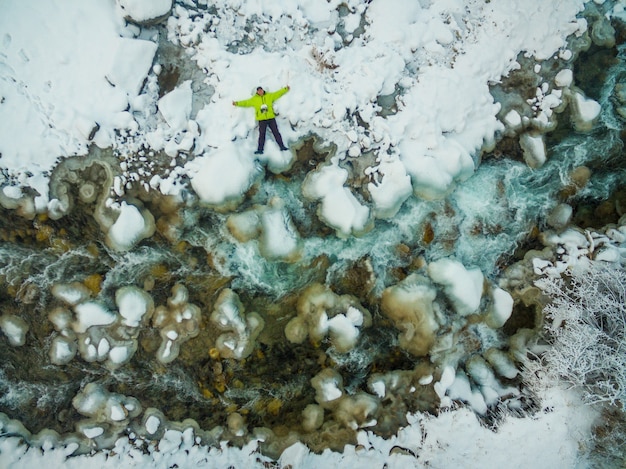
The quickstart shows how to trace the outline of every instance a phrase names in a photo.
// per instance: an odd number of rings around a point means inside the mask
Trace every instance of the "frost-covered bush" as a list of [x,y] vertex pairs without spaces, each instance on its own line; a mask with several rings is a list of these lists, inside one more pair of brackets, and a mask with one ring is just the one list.
[[587,401],[591,403],[606,402],[620,405],[626,411],[626,270],[618,263],[607,263],[592,261],[587,268],[577,267],[568,271],[561,277],[545,277],[535,283],[552,301],[543,309],[546,316],[545,330],[552,346],[542,355],[542,372],[562,378],[572,386],[581,389]]

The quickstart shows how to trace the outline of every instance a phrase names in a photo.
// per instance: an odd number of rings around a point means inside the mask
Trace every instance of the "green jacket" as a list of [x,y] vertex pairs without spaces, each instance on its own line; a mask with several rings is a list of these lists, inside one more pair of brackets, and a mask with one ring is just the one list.
[[[267,92],[262,96],[256,94],[248,99],[240,101],[235,101],[235,106],[246,107],[254,107],[255,111],[255,117],[257,121],[266,120],[274,118],[276,115],[273,109],[273,103],[287,92],[289,88],[285,87],[277,91],[273,92]],[[265,113],[262,108],[263,104],[267,106]]]

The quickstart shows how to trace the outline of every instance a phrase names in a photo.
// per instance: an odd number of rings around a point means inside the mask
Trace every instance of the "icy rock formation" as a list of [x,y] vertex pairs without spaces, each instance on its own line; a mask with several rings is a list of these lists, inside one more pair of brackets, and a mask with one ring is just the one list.
[[87,384],[72,400],[73,407],[82,415],[89,418],[79,421],[76,425],[77,432],[94,441],[99,448],[110,447],[122,431],[128,427],[130,420],[141,413],[141,405],[137,399],[108,391],[101,385],[93,382]]
[[344,186],[348,176],[348,170],[335,165],[326,165],[317,170],[308,173],[302,185],[302,194],[311,201],[319,201],[317,212],[319,219],[330,227],[336,230],[337,236],[345,238],[351,235],[357,236],[370,230],[372,226],[369,208],[361,204],[348,187]]
[[522,148],[524,160],[529,167],[536,168],[542,167],[547,158],[545,144],[543,135],[535,132],[533,133],[525,133],[521,135],[519,140],[521,149]]
[[172,294],[167,301],[167,305],[161,305],[156,308],[152,321],[153,327],[160,329],[160,334],[162,341],[157,353],[157,359],[162,363],[166,364],[171,362],[178,357],[180,350],[180,345],[190,339],[197,336],[199,332],[201,314],[200,307],[188,302],[188,291],[186,287],[180,283],[173,286],[172,290]]
[[576,130],[582,132],[586,132],[592,129],[600,114],[601,110],[600,104],[594,100],[585,96],[583,92],[577,89],[571,89],[570,101],[571,113],[573,124]]
[[442,285],[446,294],[459,315],[464,316],[474,313],[478,310],[482,296],[484,278],[482,273],[479,268],[466,269],[463,264],[456,260],[448,258],[444,258],[437,261],[433,262],[428,265],[428,273],[433,282]]
[[[229,145],[208,153],[189,162],[185,167],[194,172],[191,182],[192,187],[202,203],[219,211],[229,211],[234,209],[243,201],[245,194],[251,187],[257,178],[263,174],[263,169],[257,165],[253,159],[240,147],[236,145]],[[223,168],[229,168],[228,173],[223,172]]]
[[316,392],[315,399],[319,406],[311,406],[305,410],[307,419],[305,429],[311,430],[320,426],[323,419],[323,409],[331,410],[335,419],[346,427],[355,430],[376,424],[376,415],[379,409],[379,400],[375,397],[363,392],[359,392],[353,395],[347,395],[343,388],[343,379],[337,371],[327,367],[312,378],[311,383]]
[[24,345],[29,327],[27,323],[23,319],[18,316],[10,314],[4,314],[0,316],[0,328],[5,335],[12,346],[20,346]]
[[274,197],[267,206],[256,206],[252,209],[244,212],[230,215],[227,221],[227,226],[231,234],[240,242],[247,242],[253,239],[258,239],[259,250],[264,257],[269,260],[279,260],[289,262],[295,261],[300,257],[301,243],[300,237],[283,202],[280,198]]
[[338,404],[334,412],[334,417],[346,427],[355,430],[361,428],[365,428],[373,426],[377,423],[376,417],[379,410],[379,400],[373,396],[363,392],[359,392],[354,395],[343,397]]
[[374,214],[375,218],[388,219],[396,215],[403,203],[410,197],[413,192],[410,175],[409,177],[404,166],[399,159],[383,158],[377,167],[373,168],[367,173],[371,174],[372,181],[368,185],[368,190],[371,195],[374,205]]
[[344,394],[343,385],[343,377],[335,370],[330,368],[326,368],[314,376],[311,380],[311,384],[315,390],[315,400],[323,409],[330,409],[334,408]]
[[62,365],[70,362],[78,351],[86,362],[104,362],[109,369],[117,369],[131,359],[137,348],[137,339],[140,327],[147,324],[154,310],[153,301],[149,294],[135,286],[128,286],[118,289],[116,293],[116,303],[119,311],[110,311],[102,304],[90,298],[90,291],[80,282],[70,284],[57,284],[52,287],[52,294],[67,306],[54,308],[48,316],[58,334],[52,339],[49,354],[52,363]]
[[489,295],[490,300],[485,317],[486,324],[495,329],[502,327],[510,317],[512,312],[514,301],[510,294],[501,288],[495,287],[490,287]]
[[118,216],[115,221],[110,227],[106,235],[106,244],[112,249],[119,252],[125,252],[130,250],[142,240],[150,237],[154,234],[156,227],[154,218],[150,212],[146,209],[136,205],[129,204],[124,201],[120,205]]
[[361,306],[357,299],[349,295],[339,296],[323,285],[315,283],[309,286],[300,296],[297,306],[297,316],[289,321],[285,328],[285,336],[290,342],[298,344],[303,343],[307,338],[316,345],[329,335],[332,346],[340,353],[348,352],[356,345],[361,328],[371,326],[371,314]]
[[94,217],[105,233],[113,222],[109,220],[113,215],[110,208],[105,204],[114,179],[114,167],[118,164],[110,155],[101,150],[94,150],[93,154],[85,158],[67,158],[54,168],[50,181],[50,200],[47,206],[49,217],[56,220],[70,213],[75,203],[72,193],[71,186],[78,186],[78,195],[82,202],[87,203],[97,202],[94,212]]
[[34,218],[37,212],[36,209],[35,198],[31,195],[25,194],[19,186],[11,186],[7,185],[0,188],[0,206],[6,209],[16,210],[18,215],[26,219],[30,220]]
[[418,356],[426,356],[434,342],[438,325],[435,315],[435,300],[437,292],[430,281],[426,278],[416,274],[412,274],[396,285],[389,287],[383,291],[381,302],[382,312],[393,321],[396,328],[400,330],[399,341],[400,346],[412,354]]
[[312,432],[318,429],[322,426],[324,419],[324,409],[320,405],[312,404],[308,404],[302,412],[302,426],[305,432]]
[[245,309],[237,294],[230,289],[227,288],[221,291],[215,303],[210,319],[219,329],[225,332],[219,336],[216,342],[216,347],[222,357],[240,359],[248,357],[252,351],[255,345],[255,341],[264,326],[264,321],[258,313],[254,312],[245,314]]

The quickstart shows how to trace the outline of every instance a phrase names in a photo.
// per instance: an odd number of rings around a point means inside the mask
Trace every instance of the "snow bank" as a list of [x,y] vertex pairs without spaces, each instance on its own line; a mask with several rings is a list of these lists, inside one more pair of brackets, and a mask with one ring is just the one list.
[[0,107],[0,152],[2,156],[2,166],[18,174],[30,171],[34,176],[24,176],[22,183],[36,188],[43,197],[47,194],[46,180],[37,178],[41,172],[49,170],[59,157],[86,153],[88,144],[92,139],[103,147],[113,145],[116,129],[135,128],[136,123],[129,109],[129,103],[136,97],[150,67],[156,50],[155,42],[130,37],[116,11],[114,2],[85,3],[79,0],[37,2],[36,8],[27,7],[19,0],[10,0],[3,3],[3,13],[0,18],[0,29],[2,35],[3,66],[0,72],[0,93],[3,97],[3,103]]

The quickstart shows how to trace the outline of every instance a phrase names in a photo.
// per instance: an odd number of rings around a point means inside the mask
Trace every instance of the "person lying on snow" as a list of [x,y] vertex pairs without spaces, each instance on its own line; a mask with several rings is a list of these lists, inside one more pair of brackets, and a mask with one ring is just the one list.
[[256,94],[250,98],[245,100],[232,102],[233,106],[246,107],[254,107],[255,111],[255,117],[259,124],[258,148],[255,154],[263,154],[267,127],[269,127],[275,139],[281,150],[287,150],[284,144],[275,119],[276,114],[273,109],[273,103],[290,90],[289,85],[274,92],[266,92],[260,85],[256,90]]

